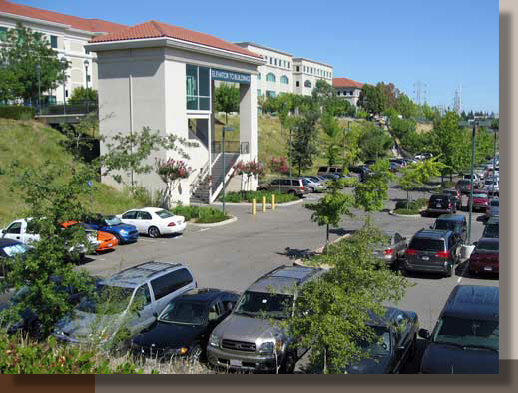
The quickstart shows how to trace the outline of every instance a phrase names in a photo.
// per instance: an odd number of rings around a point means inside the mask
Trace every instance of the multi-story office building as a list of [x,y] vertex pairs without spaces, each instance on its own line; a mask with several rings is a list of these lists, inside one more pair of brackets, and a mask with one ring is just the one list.
[[363,84],[347,78],[333,78],[332,85],[336,92],[337,96],[345,99],[354,106],[357,106],[357,104]]
[[5,0],[0,0],[0,41],[5,40],[8,29],[15,28],[18,22],[30,29],[44,34],[48,39],[52,47],[57,51],[60,58],[65,57],[70,63],[64,90],[62,85],[52,91],[44,92],[50,102],[62,102],[64,94],[68,98],[74,89],[80,86],[97,88],[97,65],[95,61],[96,55],[87,51],[84,47],[90,39],[101,34],[116,32],[127,27],[123,25],[99,19],[87,19],[13,3]]
[[304,58],[293,58],[294,66],[293,74],[294,80],[294,94],[310,95],[316,83],[316,81],[320,79],[325,81],[330,84],[332,83],[333,75],[333,67],[329,65]]

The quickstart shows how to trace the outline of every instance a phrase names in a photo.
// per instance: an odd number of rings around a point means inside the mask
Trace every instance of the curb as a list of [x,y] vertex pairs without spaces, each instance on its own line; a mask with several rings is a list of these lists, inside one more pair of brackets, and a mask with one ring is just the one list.
[[[303,259],[299,258],[293,261],[293,266],[297,266],[306,267],[309,265],[304,264]],[[329,244],[333,244],[338,242],[343,239],[347,238],[351,236],[351,234],[348,234],[341,236],[329,243]],[[319,247],[313,251],[316,254],[322,254],[325,246],[326,245]],[[330,270],[330,266],[326,264],[318,266],[326,270]]]
[[[388,214],[394,216],[398,217],[411,218],[420,218],[423,216],[420,214],[407,215],[401,214],[397,214],[392,211],[394,210],[389,210]],[[421,210],[419,211],[422,212],[425,210],[425,209]]]
[[234,222],[238,220],[239,219],[235,216],[230,216],[231,218],[220,222],[212,223],[202,223],[188,222],[188,225],[196,226],[197,227],[216,227],[226,225]]
[[[300,199],[298,200],[281,203],[275,203],[275,207],[285,207],[290,206],[301,203],[305,200],[304,199]],[[230,206],[252,206],[252,203],[248,202],[235,203],[231,202],[225,202],[225,205]],[[209,205],[214,205],[221,206],[223,202],[214,202]],[[258,201],[256,204],[257,206],[261,206],[261,202]],[[266,206],[269,206],[271,209],[271,203],[266,203]]]

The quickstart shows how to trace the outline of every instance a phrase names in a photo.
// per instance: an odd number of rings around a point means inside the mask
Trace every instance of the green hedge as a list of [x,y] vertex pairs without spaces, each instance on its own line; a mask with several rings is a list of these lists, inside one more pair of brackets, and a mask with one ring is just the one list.
[[223,221],[231,218],[220,210],[212,207],[200,206],[184,206],[182,205],[172,209],[172,213],[184,216],[187,221],[193,220],[197,223],[214,223]]
[[[424,198],[419,198],[421,199],[413,200],[409,201],[407,207],[407,201],[405,200],[401,201],[397,201],[395,206],[395,210],[402,209],[414,210],[418,212],[421,208],[426,207],[428,203],[428,200]],[[416,214],[418,213],[405,213],[407,214]]]
[[415,215],[420,214],[420,209],[414,209],[398,208],[400,209],[396,209],[393,211],[395,214],[408,215]]
[[[254,198],[259,205],[262,201],[262,197],[265,196],[267,203],[271,203],[271,194],[275,195],[275,203],[283,203],[297,200],[301,199],[297,196],[292,194],[286,194],[277,192],[267,191],[260,191],[232,192],[227,193],[225,198],[225,202],[238,203],[243,202],[247,202],[251,203]],[[224,200],[221,196],[220,201]]]
[[36,113],[36,109],[32,107],[20,106],[19,104],[14,106],[0,106],[0,118],[5,118],[17,120],[28,120],[33,119]]

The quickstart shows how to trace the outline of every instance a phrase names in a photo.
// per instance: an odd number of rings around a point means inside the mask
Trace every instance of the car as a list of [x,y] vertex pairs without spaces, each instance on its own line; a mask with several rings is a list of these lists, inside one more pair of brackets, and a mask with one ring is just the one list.
[[370,171],[367,166],[351,166],[347,168],[351,174],[352,175],[356,177],[361,182],[363,182],[370,172]]
[[455,198],[456,204],[456,208],[457,210],[461,210],[462,206],[462,198],[461,194],[459,190],[454,188],[449,188],[451,189],[445,189],[441,190],[440,194],[453,196]]
[[164,309],[158,316],[156,322],[133,338],[131,351],[135,354],[162,360],[169,360],[173,357],[188,357],[195,360],[206,360],[206,349],[210,335],[215,327],[229,315],[241,296],[235,292],[211,288],[198,288],[189,291],[177,297],[168,303]]
[[209,344],[207,348],[207,355],[209,363],[216,367],[221,367],[244,371],[258,371],[292,373],[296,362],[305,352],[294,344],[297,338],[288,336],[285,330],[276,324],[275,320],[284,320],[292,313],[295,299],[300,287],[306,283],[317,278],[324,271],[319,268],[283,265],[265,274],[255,281],[242,295],[238,304],[229,316],[215,328],[209,339]]
[[482,189],[488,192],[489,195],[499,195],[499,181],[497,177],[494,181],[492,177],[488,177],[484,182]]
[[427,340],[427,345],[422,357],[420,368],[420,373],[425,374],[497,374],[499,370],[499,288],[494,286],[457,285],[452,290],[442,310],[432,333],[420,328],[419,336]]
[[9,269],[8,264],[8,260],[13,260],[19,255],[23,258],[30,251],[30,247],[23,243],[19,241],[11,239],[4,238],[0,238],[0,271],[1,277],[5,277]]
[[468,178],[468,180],[463,179],[456,182],[455,188],[459,190],[461,194],[469,194],[471,190],[471,182]]
[[392,267],[396,267],[398,264],[400,259],[404,257],[404,253],[407,247],[407,239],[397,232],[391,232],[385,231],[383,234],[385,241],[382,243],[375,246],[373,250],[373,255],[378,258],[382,260]]
[[133,225],[136,227],[139,233],[148,235],[152,238],[157,238],[163,235],[176,234],[182,233],[186,227],[185,216],[176,215],[168,210],[154,207],[144,207],[144,208],[128,210],[124,213],[117,216],[123,223]]
[[451,230],[461,241],[463,244],[466,240],[467,232],[467,222],[465,216],[460,214],[442,214],[436,219],[434,223],[429,229],[442,230]]
[[481,210],[485,212],[488,206],[489,200],[489,196],[487,191],[483,190],[474,190],[473,193],[473,199],[472,208],[474,212],[476,210],[481,211]]
[[383,318],[372,317],[367,324],[373,328],[379,341],[373,342],[363,341],[359,343],[363,350],[369,353],[370,356],[348,366],[343,370],[350,374],[385,374],[398,373],[407,361],[411,360],[415,357],[419,324],[418,318],[415,312],[402,310],[392,307],[387,307]]
[[460,251],[461,240],[451,230],[429,230],[421,229],[414,234],[405,252],[405,256],[401,265],[403,274],[407,275],[411,272],[431,272],[440,273],[446,277],[452,276],[454,272],[454,266],[460,262],[459,250]]
[[[476,173],[474,173],[473,176],[473,187],[476,188],[480,186],[481,184],[480,185],[481,180],[480,179]],[[465,180],[470,181],[471,177],[471,175],[470,174],[467,174],[463,175],[463,180]]]
[[482,237],[479,241],[474,243],[476,247],[470,256],[468,267],[468,271],[473,275],[480,274],[499,274],[499,238],[486,238]]
[[325,176],[329,174],[337,175],[339,178],[342,174],[342,167],[340,166],[320,166],[317,172],[317,176]]
[[120,330],[126,329],[132,337],[155,322],[156,317],[170,301],[188,291],[197,287],[197,282],[191,270],[184,264],[149,261],[121,271],[108,278],[97,283],[96,296],[84,297],[77,306],[72,314],[58,322],[53,334],[59,341],[77,344],[93,344],[108,345],[114,342]]
[[63,227],[68,228],[78,225],[83,227],[87,233],[89,239],[95,239],[96,241],[91,245],[97,253],[109,250],[113,250],[117,248],[118,244],[118,239],[113,235],[109,233],[97,230],[87,224],[76,221],[69,221],[62,223]]
[[429,199],[428,206],[426,210],[426,214],[430,215],[440,213],[448,213],[452,214],[456,212],[457,199],[453,196],[448,194],[432,194]]
[[310,193],[311,192],[323,192],[326,190],[326,186],[320,182],[316,182],[315,180],[308,178],[302,178],[301,177],[303,186],[308,188]]
[[259,190],[276,191],[282,193],[296,195],[301,197],[310,192],[310,187],[305,187],[301,178],[283,178],[281,179],[274,179],[269,182],[258,187]]
[[491,199],[488,206],[486,210],[486,214],[485,215],[487,219],[489,219],[493,217],[499,217],[499,199],[495,198],[497,199]]
[[138,241],[139,233],[135,225],[126,224],[121,221],[121,219],[113,215],[104,216],[101,214],[95,214],[94,216],[86,218],[85,222],[92,227],[97,230],[110,233],[117,237],[119,244],[126,244]]
[[433,154],[431,153],[419,153],[421,154],[417,154],[414,158],[417,160],[421,160],[420,161],[428,159],[433,157]]
[[487,238],[499,238],[499,217],[491,217],[493,218],[489,218],[484,227],[484,231],[483,232],[482,237]]

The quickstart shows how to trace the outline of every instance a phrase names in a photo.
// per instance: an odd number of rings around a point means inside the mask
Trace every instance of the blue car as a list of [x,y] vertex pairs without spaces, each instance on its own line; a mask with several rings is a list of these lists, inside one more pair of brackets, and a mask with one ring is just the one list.
[[139,234],[136,226],[130,224],[126,224],[121,221],[118,217],[112,216],[104,216],[99,214],[95,216],[85,220],[85,222],[94,228],[94,229],[110,233],[117,237],[119,244],[125,243],[129,243],[134,242],[138,240]]

